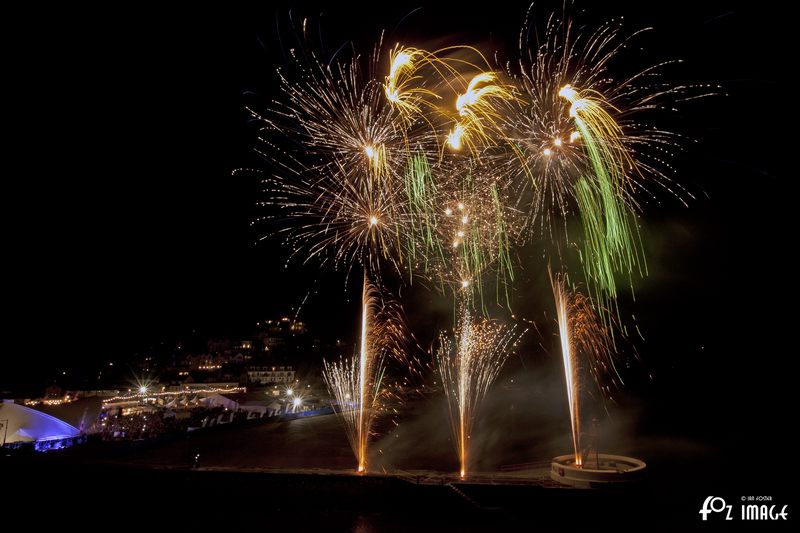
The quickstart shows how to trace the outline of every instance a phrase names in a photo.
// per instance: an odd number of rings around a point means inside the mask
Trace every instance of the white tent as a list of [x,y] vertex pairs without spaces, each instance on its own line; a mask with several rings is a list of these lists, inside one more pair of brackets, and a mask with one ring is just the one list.
[[222,407],[226,408],[231,411],[235,411],[239,408],[239,404],[235,401],[228,398],[227,397],[217,393],[213,393],[208,396],[202,399],[201,401],[205,406],[209,408],[218,407]]
[[0,432],[0,442],[5,441],[6,443],[43,441],[73,437],[80,435],[80,431],[75,427],[59,419],[40,411],[18,404],[5,402],[0,404],[0,421],[5,425]]

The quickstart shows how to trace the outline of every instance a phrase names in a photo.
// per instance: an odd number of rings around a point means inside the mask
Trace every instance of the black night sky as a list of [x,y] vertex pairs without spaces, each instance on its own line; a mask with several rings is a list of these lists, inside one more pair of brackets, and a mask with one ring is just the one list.
[[[249,122],[245,106],[265,107],[276,94],[275,68],[285,63],[284,53],[294,45],[291,26],[307,15],[328,55],[349,40],[363,53],[385,27],[388,40],[421,45],[441,36],[442,42],[475,44],[488,51],[513,52],[527,2],[493,3],[489,10],[458,12],[450,4],[394,2],[368,12],[358,5],[262,2],[257,6],[157,7],[129,3],[97,12],[81,7],[58,8],[60,12],[22,16],[5,82],[15,94],[7,102],[24,155],[20,167],[4,176],[12,185],[4,200],[12,215],[6,223],[7,340],[0,362],[0,390],[45,384],[64,369],[79,372],[108,359],[123,360],[158,343],[184,338],[194,330],[207,337],[235,334],[258,319],[295,307],[312,290],[302,316],[323,335],[354,335],[353,293],[342,272],[319,272],[315,265],[284,267],[287,252],[274,241],[256,242],[264,232],[249,225],[259,214],[259,180],[248,173],[231,175],[237,167],[268,169],[252,149],[257,145],[257,126]],[[628,28],[656,27],[644,41],[647,64],[663,58],[685,59],[672,81],[721,84],[726,95],[683,108],[673,127],[696,140],[677,161],[677,179],[698,197],[686,208],[671,198],[645,208],[651,277],[643,286],[634,311],[647,326],[639,349],[657,378],[651,391],[663,403],[713,421],[709,428],[772,452],[785,431],[778,424],[787,414],[794,346],[790,344],[794,279],[792,203],[788,165],[791,127],[783,99],[791,95],[788,17],[775,3],[660,2],[578,2],[587,23],[624,15]],[[523,298],[524,311],[534,320],[551,320],[550,294],[539,304]],[[413,320],[428,316],[424,297],[407,310],[416,334],[427,335]]]

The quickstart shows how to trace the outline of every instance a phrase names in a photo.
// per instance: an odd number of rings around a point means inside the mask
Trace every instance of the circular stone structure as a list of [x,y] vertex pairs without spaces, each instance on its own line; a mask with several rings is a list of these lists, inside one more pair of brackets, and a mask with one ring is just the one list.
[[604,488],[617,487],[640,480],[643,476],[646,465],[643,461],[631,457],[607,454],[591,454],[582,466],[576,466],[574,455],[564,455],[553,458],[551,464],[550,476],[553,480],[565,485],[581,488]]

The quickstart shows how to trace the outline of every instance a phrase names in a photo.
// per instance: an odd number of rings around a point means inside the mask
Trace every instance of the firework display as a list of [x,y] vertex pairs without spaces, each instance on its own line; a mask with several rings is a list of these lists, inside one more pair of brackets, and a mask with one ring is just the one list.
[[[614,58],[644,30],[627,35],[618,21],[608,22],[593,32],[574,29],[571,20],[550,15],[539,33],[530,30],[536,21],[526,21],[520,35],[518,59],[493,66],[477,48],[461,45],[431,50],[378,41],[370,55],[323,60],[312,53],[294,54],[291,72],[279,71],[282,95],[266,113],[251,112],[263,125],[264,155],[276,169],[264,182],[272,232],[290,245],[292,256],[345,270],[364,269],[359,349],[353,358],[325,364],[325,379],[342,417],[360,470],[365,472],[371,428],[387,392],[385,376],[387,354],[418,374],[424,366],[410,356],[402,338],[410,336],[401,311],[381,314],[389,271],[398,283],[415,283],[418,278],[454,302],[454,335],[442,333],[432,352],[447,397],[462,477],[467,474],[470,434],[481,402],[519,338],[515,328],[486,318],[484,288],[494,286],[497,304],[512,309],[515,269],[540,269],[556,260],[566,272],[569,253],[577,258],[587,295],[573,288],[562,275],[551,276],[566,380],[575,462],[580,467],[580,374],[587,369],[599,382],[602,369],[616,373],[612,356],[614,324],[619,323],[619,294],[647,273],[640,221],[643,206],[662,190],[684,202],[692,195],[672,181],[670,158],[680,147],[680,136],[650,125],[647,120],[683,101],[708,95],[708,87],[670,85],[661,77],[672,62],[662,62],[617,78],[613,71]],[[544,261],[520,257],[522,246],[534,241],[558,250]],[[567,231],[568,223],[580,226],[577,236]]]

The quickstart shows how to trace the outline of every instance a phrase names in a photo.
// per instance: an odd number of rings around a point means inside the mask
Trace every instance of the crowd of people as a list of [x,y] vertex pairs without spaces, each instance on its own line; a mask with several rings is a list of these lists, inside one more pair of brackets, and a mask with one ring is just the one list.
[[209,408],[200,407],[189,410],[188,416],[180,416],[175,411],[161,410],[124,415],[118,413],[114,414],[101,415],[99,430],[103,440],[136,440],[153,438],[172,433],[185,432],[192,428],[209,427],[219,421],[231,422],[243,417],[219,407]]

